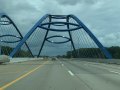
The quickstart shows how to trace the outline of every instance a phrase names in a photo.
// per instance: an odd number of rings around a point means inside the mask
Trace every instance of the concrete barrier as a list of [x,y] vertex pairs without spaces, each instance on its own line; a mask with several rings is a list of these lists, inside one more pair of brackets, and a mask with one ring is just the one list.
[[43,58],[29,58],[23,57],[25,58],[10,58],[10,63],[19,62],[29,61],[36,60],[43,60]]
[[85,58],[75,58],[71,60],[78,60],[91,62],[102,63],[111,64],[115,64],[120,65],[120,59],[95,59],[89,58],[91,59],[87,58],[89,59]]
[[5,55],[0,55],[0,64],[3,63],[10,62],[9,56]]

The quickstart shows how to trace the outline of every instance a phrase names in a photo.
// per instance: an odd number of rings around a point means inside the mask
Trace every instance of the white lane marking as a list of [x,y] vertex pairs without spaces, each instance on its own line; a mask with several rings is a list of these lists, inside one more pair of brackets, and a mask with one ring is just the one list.
[[74,74],[70,71],[67,72],[72,76],[74,76]]
[[114,71],[110,71],[110,72],[118,74],[120,74],[119,72]]
[[[111,70],[108,70],[108,68],[102,67],[97,65],[97,66],[98,67],[106,70],[110,72],[115,74],[119,74],[120,76],[120,72],[115,71]],[[95,64],[90,64],[88,65],[95,66],[96,66]],[[86,65],[88,64],[83,64]],[[100,65],[100,64],[99,63],[99,65]]]
[[61,65],[64,66],[64,64]]

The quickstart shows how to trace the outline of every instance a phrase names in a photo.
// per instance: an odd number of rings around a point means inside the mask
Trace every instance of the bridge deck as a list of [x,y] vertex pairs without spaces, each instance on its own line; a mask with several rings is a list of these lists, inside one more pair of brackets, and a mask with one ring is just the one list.
[[120,65],[111,65],[99,63],[90,62],[74,60],[63,60],[60,59],[55,61],[49,60],[41,60],[22,62],[16,63],[12,63],[5,65],[0,65],[0,90],[120,90]]

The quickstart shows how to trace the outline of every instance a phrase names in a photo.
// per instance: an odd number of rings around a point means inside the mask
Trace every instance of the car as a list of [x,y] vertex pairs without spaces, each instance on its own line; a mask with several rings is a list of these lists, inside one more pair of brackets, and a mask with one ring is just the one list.
[[57,59],[54,57],[51,59],[54,61]]

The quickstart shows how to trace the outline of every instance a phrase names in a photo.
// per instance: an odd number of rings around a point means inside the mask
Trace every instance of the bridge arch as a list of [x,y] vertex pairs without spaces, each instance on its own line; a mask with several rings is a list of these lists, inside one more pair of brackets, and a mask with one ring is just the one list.
[[[0,33],[1,31],[0,36],[0,47],[1,51],[0,49],[1,54],[10,55],[10,54],[12,51],[22,39],[23,37],[20,31],[17,27],[16,25],[8,15],[4,13],[0,13]],[[25,41],[24,45],[25,43],[25,46],[29,52],[32,57],[32,53],[29,47]]]
[[[36,52],[36,53],[32,55],[37,55],[38,58],[40,56],[46,42],[46,41],[54,44],[58,44],[67,43],[71,44],[71,46],[73,50],[74,53],[78,53],[76,52],[79,51],[79,54],[75,54],[75,57],[80,56],[82,58],[87,57],[87,58],[100,56],[100,53],[102,53],[102,55],[109,59],[113,58],[112,57],[105,47],[104,47],[91,31],[84,25],[82,21],[79,20],[76,16],[72,15],[53,15],[47,14],[43,16],[31,29],[23,38],[16,47],[11,53],[10,55],[12,58],[22,46],[25,42],[29,42],[29,44],[31,39],[33,39],[34,40],[30,42],[32,43],[27,45],[32,49],[36,47],[37,47],[36,50],[32,50],[32,53]],[[50,41],[49,39],[55,38],[58,37],[65,39],[68,39],[64,41],[60,41],[60,39],[57,40],[59,41],[53,41],[55,40]],[[74,38],[78,35],[79,38]],[[75,32],[77,34],[72,34]],[[56,34],[61,34],[60,36]],[[76,39],[79,39],[77,42]],[[86,45],[90,44],[89,45],[89,46]],[[100,51],[97,50],[100,49]],[[44,31],[44,36],[43,34]],[[36,35],[35,33],[36,31]],[[38,43],[39,41],[39,45]],[[84,54],[83,52],[84,50]],[[91,57],[90,55],[91,53]],[[76,44],[77,43],[79,44]],[[71,51],[72,53],[72,50]]]

